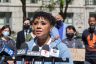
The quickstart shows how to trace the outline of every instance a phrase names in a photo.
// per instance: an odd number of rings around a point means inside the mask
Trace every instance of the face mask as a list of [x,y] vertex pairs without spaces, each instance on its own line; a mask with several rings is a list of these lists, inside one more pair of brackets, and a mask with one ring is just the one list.
[[90,25],[89,29],[91,34],[92,33],[93,33],[95,29],[95,25]]
[[63,27],[63,21],[59,20],[61,21],[57,21],[57,25],[55,26],[59,29],[62,25]]
[[64,22],[60,20],[56,22],[58,23],[56,24],[62,25],[63,23]]
[[3,32],[3,36],[5,36],[5,37],[9,36],[9,32],[5,31],[7,32]]
[[74,37],[74,33],[67,33],[66,35],[68,39],[72,39]]
[[24,25],[24,29],[29,29],[30,27],[30,25]]

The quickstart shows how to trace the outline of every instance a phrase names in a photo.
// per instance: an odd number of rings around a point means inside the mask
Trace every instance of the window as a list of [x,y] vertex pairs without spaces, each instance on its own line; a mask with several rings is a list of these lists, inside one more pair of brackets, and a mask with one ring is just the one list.
[[[72,5],[74,0],[68,0],[71,1],[67,4]],[[57,3],[60,4],[60,2],[61,1],[57,0]],[[66,0],[64,0],[64,5],[66,5]]]
[[33,3],[37,3],[39,1],[37,0],[30,0],[32,4]]
[[49,0],[42,0],[42,4],[45,5],[47,5],[51,3],[51,1]]
[[68,25],[73,25],[73,13],[67,13],[67,16],[65,20],[65,23],[70,24]]
[[30,20],[33,20],[33,17],[34,13],[32,12],[28,12],[28,18],[30,18]]
[[10,22],[9,22],[11,18],[11,12],[0,12],[0,25],[9,25]]
[[74,0],[71,0],[69,4],[69,5],[73,5],[72,4]]
[[96,12],[90,12],[89,15],[89,17],[94,16],[96,17]]
[[96,5],[96,0],[85,0],[85,4],[88,5]]
[[9,0],[0,0],[0,2],[5,3],[9,3],[11,1]]
[[34,4],[38,3],[39,0],[26,0],[26,3],[29,4]]

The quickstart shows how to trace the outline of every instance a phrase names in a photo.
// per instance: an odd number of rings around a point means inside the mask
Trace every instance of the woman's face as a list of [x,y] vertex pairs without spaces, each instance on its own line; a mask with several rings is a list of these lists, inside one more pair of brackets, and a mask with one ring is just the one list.
[[51,26],[48,20],[43,18],[44,17],[38,17],[34,20],[33,25],[33,26],[36,37],[43,38],[44,38],[49,35],[51,27]]
[[3,36],[6,37],[10,35],[9,30],[9,28],[5,28],[2,32]]

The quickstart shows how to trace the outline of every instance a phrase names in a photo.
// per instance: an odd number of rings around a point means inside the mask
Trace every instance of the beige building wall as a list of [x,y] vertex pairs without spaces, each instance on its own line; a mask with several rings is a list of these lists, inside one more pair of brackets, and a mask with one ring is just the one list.
[[[85,4],[85,0],[73,0],[72,5],[69,5],[68,11],[66,12],[71,13],[73,13],[73,24],[76,28],[78,32],[82,33],[84,29],[88,28],[88,24],[87,21],[89,17],[89,13],[92,12],[96,12],[96,6],[86,6]],[[10,25],[13,31],[17,32],[21,30],[22,29],[22,25],[23,23],[22,22],[23,18],[22,20],[23,15],[22,10],[22,5],[20,1],[21,0],[11,0],[11,3],[7,3],[3,4],[5,3],[0,3],[0,12],[12,12],[11,17]],[[27,0],[27,5],[26,9],[27,13],[30,12],[34,12],[39,10],[41,5],[42,5],[42,1],[40,0],[39,0],[37,4],[30,4],[30,0]],[[58,5],[52,12],[49,13],[58,13],[59,11]],[[0,27],[2,26],[1,24]]]

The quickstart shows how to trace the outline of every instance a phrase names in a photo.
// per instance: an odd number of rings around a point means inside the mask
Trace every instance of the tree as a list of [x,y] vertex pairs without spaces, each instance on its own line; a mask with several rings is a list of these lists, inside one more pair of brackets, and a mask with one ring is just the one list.
[[[62,16],[65,21],[67,15],[67,11],[69,4],[72,0],[59,0],[60,2],[60,13]],[[64,3],[64,1],[66,5],[65,6],[65,10],[63,12]]]
[[[65,21],[67,15],[67,11],[69,4],[72,0],[61,0],[53,1],[55,0],[50,0],[50,4],[46,5],[45,6],[47,9],[48,7],[50,12],[51,11],[55,9],[56,2],[57,4],[59,1],[59,5],[60,13]],[[64,6],[65,4],[65,9],[63,11]],[[44,5],[42,6],[43,8],[44,6]]]
[[23,22],[26,17],[26,0],[20,0],[22,4],[22,8],[23,16]]

